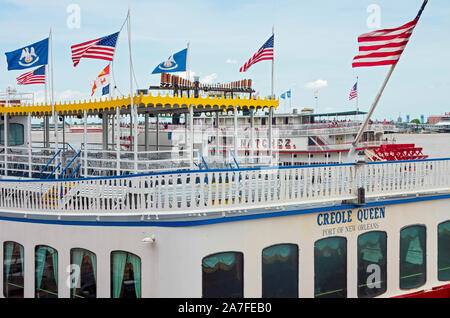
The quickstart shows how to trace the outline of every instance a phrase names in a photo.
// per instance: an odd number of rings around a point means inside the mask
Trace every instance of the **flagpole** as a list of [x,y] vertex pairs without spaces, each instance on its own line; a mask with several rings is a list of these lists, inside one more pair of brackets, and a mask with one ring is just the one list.
[[289,98],[290,100],[290,109],[292,114],[292,89],[290,88],[289,90],[290,94]]
[[[50,70],[51,78],[51,91],[52,113],[54,126],[55,148],[55,154],[59,153],[58,152],[58,119],[56,115],[55,108],[55,104],[54,83],[54,72],[53,51],[53,45],[52,32],[52,28],[50,28],[49,40],[50,52],[50,56],[51,66]],[[55,179],[58,179],[59,174],[57,170],[55,173]]]
[[[273,100],[275,98],[274,93],[274,56],[272,59],[272,66],[271,83],[271,96]],[[272,31],[272,36],[274,36],[274,26],[273,24]],[[275,46],[276,45],[272,46],[275,47]]]
[[190,80],[190,42],[188,42],[187,45],[187,70],[186,74],[187,76],[187,80]]
[[356,110],[358,113],[359,109],[359,91],[358,93],[359,89],[358,76],[357,77],[356,85],[357,89],[356,104]]
[[127,27],[128,33],[129,55],[130,79],[130,120],[132,120],[132,125],[130,121],[130,126],[132,126],[133,135],[130,139],[133,144],[132,150],[133,148],[134,166],[134,173],[137,173],[137,152],[138,148],[137,141],[137,109],[135,108],[133,94],[133,75],[132,56],[131,41],[130,12],[130,8],[128,8],[128,16]]
[[[44,137],[44,148],[50,148],[49,143],[49,119],[47,115],[44,115],[44,131],[43,129]],[[48,103],[48,85],[47,85],[49,77],[48,73],[49,69],[48,64],[46,64],[45,67],[45,88],[44,86],[45,91],[44,92],[45,96],[44,100],[45,102],[46,107]]]
[[389,80],[397,64],[398,63],[394,64],[393,64],[386,77],[373,103],[367,115],[365,120],[358,133],[355,139],[352,143],[352,146],[348,154],[348,160],[351,161],[355,150],[366,128],[375,109],[380,99]]

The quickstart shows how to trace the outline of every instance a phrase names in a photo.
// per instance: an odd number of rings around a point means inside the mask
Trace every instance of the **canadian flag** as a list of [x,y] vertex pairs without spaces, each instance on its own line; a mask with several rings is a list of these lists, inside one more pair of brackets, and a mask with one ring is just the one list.
[[110,64],[107,65],[95,79],[91,82],[92,90],[91,97],[95,92],[95,90],[99,87],[107,85],[110,83]]

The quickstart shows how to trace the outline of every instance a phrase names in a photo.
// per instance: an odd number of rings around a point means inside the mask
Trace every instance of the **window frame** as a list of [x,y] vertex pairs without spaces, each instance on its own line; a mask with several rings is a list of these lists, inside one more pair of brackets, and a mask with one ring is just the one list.
[[345,297],[343,298],[348,298],[348,241],[347,237],[343,236],[329,236],[331,237],[326,237],[315,241],[313,245],[313,261],[314,281],[313,289],[314,291],[314,298],[319,298],[321,297],[316,297],[316,275],[317,277],[316,268],[316,258],[315,254],[316,250],[316,243],[324,240],[336,238],[343,239],[345,242]]
[[[39,245],[35,245],[34,252],[34,297],[37,298],[38,292],[39,294],[38,289],[40,289],[40,286],[36,286],[37,281],[36,270],[37,263],[36,261],[36,257],[37,249],[41,247],[44,247],[53,249],[56,253],[57,266],[57,270],[55,279],[56,285],[56,298],[58,298],[59,294],[59,289],[60,283],[58,277],[60,269],[59,266],[59,253],[57,249],[51,246],[43,244],[37,244]],[[42,270],[45,270],[45,264],[46,257],[44,260],[44,269]],[[52,264],[53,268],[54,268],[55,264]],[[49,294],[53,294],[49,290]],[[41,279],[41,285],[42,283],[42,277]]]
[[261,250],[261,297],[265,297],[263,295],[264,291],[263,286],[264,288],[264,278],[263,274],[264,256],[263,257],[264,250],[275,247],[280,246],[287,246],[294,247],[296,252],[296,295],[295,299],[299,297],[299,289],[300,261],[300,252],[299,245],[294,243],[278,243],[266,247]]
[[[422,287],[426,284],[428,278],[427,275],[427,264],[428,262],[427,257],[428,231],[426,225],[421,223],[416,223],[418,224],[413,224],[404,226],[400,228],[399,235],[399,242],[398,240],[399,246],[399,263],[398,261],[399,270],[398,285],[400,290],[411,290]],[[425,262],[424,277],[425,275],[424,281],[422,284],[414,287],[408,288],[402,288],[401,285],[401,268],[402,270],[401,261],[401,232],[406,229],[412,227],[423,227],[425,230],[425,250],[423,254]]]
[[[130,254],[139,258],[140,262],[140,269],[139,273],[140,281],[140,298],[144,298],[142,296],[142,257],[135,253],[123,250],[113,250],[111,251],[110,252],[110,297],[113,298],[113,253],[120,252],[126,253],[128,258],[128,254]],[[135,270],[133,266],[133,276],[135,279],[135,274],[134,276]],[[118,299],[122,299],[122,297],[118,297]],[[126,262],[124,269],[125,269],[127,263]],[[124,283],[122,280],[122,285],[124,285]],[[136,299],[138,298],[137,296]]]
[[448,220],[437,224],[437,259],[437,280],[441,282],[449,282],[450,280],[443,280],[439,279],[439,244],[439,228],[440,226],[445,224],[448,223],[450,224],[450,220]]
[[[3,294],[4,298],[9,298],[6,294],[6,286],[7,280],[6,282],[5,263],[5,245],[8,243],[14,243],[14,244],[19,246],[23,250],[22,267],[22,275],[24,280],[24,284],[25,286],[25,249],[23,245],[15,241],[8,240],[3,242],[3,256],[2,254],[3,260]],[[22,298],[24,298],[25,288],[23,285],[22,290],[23,288],[23,293]]]
[[[370,231],[363,233],[359,234],[356,241],[357,245],[357,287],[356,285],[357,290],[357,294],[358,298],[372,298],[377,297],[386,293],[388,288],[388,271],[389,273],[388,266],[388,235],[387,231],[375,230],[374,231]],[[370,233],[384,233],[386,238],[386,245],[385,247],[386,251],[386,255],[384,255],[386,262],[385,270],[386,282],[385,281],[386,286],[384,287],[386,287],[384,291],[378,294],[371,297],[363,297],[359,296],[359,285],[358,287],[359,281],[359,246],[360,248],[359,241],[360,237]]]
[[[25,128],[23,124],[19,123],[9,123],[8,121],[8,134],[10,138],[9,137],[8,143],[8,147],[12,147],[23,146],[25,143]],[[13,125],[18,126],[22,129],[20,129],[22,138],[21,137],[22,143],[12,145],[11,142],[11,126]],[[3,138],[3,142],[2,144],[2,139],[0,136],[0,146],[4,146],[5,142],[5,124],[4,122],[0,124],[0,133]]]
[[201,259],[201,263],[200,265],[202,281],[201,282],[202,289],[201,290],[201,298],[207,298],[204,294],[204,279],[203,274],[204,276],[203,267],[203,263],[204,259],[217,255],[231,253],[240,255],[242,262],[242,276],[240,289],[241,291],[242,297],[246,297],[244,295],[244,286],[245,288],[244,281],[244,272],[245,268],[244,253],[240,251],[222,251],[220,252],[212,253],[205,256]]
[[[97,281],[98,283],[98,277],[97,268],[98,270],[97,263],[97,254],[92,251],[85,248],[77,247],[73,247],[75,248],[71,248],[69,252],[70,260],[70,264],[73,265],[73,263],[72,252],[75,250],[79,250],[86,251],[94,255],[95,257],[95,263],[93,270],[95,270],[95,274],[94,272],[93,274],[96,279],[95,280],[95,286],[96,290],[95,297],[93,298],[97,298],[97,294],[98,286]],[[70,298],[79,298],[81,297],[73,296],[72,291],[72,286],[68,289],[70,290]],[[80,278],[79,276],[80,282],[80,286],[81,284],[81,268],[83,264],[83,260],[80,265]]]

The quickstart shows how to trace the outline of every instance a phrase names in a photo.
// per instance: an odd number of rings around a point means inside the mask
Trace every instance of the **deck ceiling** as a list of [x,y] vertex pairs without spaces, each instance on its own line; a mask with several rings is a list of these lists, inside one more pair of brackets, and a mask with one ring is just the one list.
[[[161,96],[159,93],[157,96],[147,95],[133,96],[133,103],[138,105],[138,114],[148,113],[152,114],[169,113],[186,113],[190,111],[190,107],[193,107],[193,112],[197,113],[223,111],[231,111],[237,108],[238,110],[261,109],[273,107],[277,108],[279,104],[279,100],[258,99],[222,98],[198,97],[200,98],[188,97],[179,97]],[[59,116],[82,116],[86,109],[88,115],[97,115],[102,113],[112,114],[116,114],[116,107],[120,107],[120,114],[130,114],[131,97],[127,97],[117,97],[110,100],[98,100],[80,101],[68,103],[55,103],[54,107]],[[0,105],[0,115],[7,114],[13,116],[26,116],[29,114],[36,116],[51,115],[52,109],[52,105],[48,103],[31,105],[26,104],[18,105],[10,105],[7,107]]]

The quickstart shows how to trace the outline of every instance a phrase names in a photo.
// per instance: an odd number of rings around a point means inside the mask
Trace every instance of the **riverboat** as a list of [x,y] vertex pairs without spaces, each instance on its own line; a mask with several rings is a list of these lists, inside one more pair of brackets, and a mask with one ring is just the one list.
[[[272,124],[279,100],[254,98],[147,94],[98,101],[48,104],[22,104],[8,102],[18,99],[8,95],[6,104],[0,105],[1,150],[0,157],[0,245],[4,275],[0,275],[1,296],[7,298],[140,298],[239,297],[243,298],[448,297],[450,289],[450,158],[435,158],[404,160],[367,160],[365,155],[341,162],[279,164],[278,131]],[[224,114],[233,118],[233,149],[212,154],[207,144],[215,146],[218,139],[197,137],[194,121],[203,115]],[[161,114],[186,117],[181,146],[164,149],[149,137],[150,117],[156,122]],[[268,147],[264,152],[251,148],[240,150],[238,118],[258,111],[266,113],[264,132]],[[83,139],[78,148],[60,140],[62,132],[54,125],[37,138],[32,133],[32,120],[45,120],[53,115],[54,122],[70,117],[81,119],[84,126]],[[89,142],[88,117],[102,120],[103,130],[101,144]],[[129,115],[130,142],[126,148],[119,132],[122,124]],[[144,121],[143,143],[139,143],[139,118]],[[258,133],[250,126],[248,136],[255,140]]]

